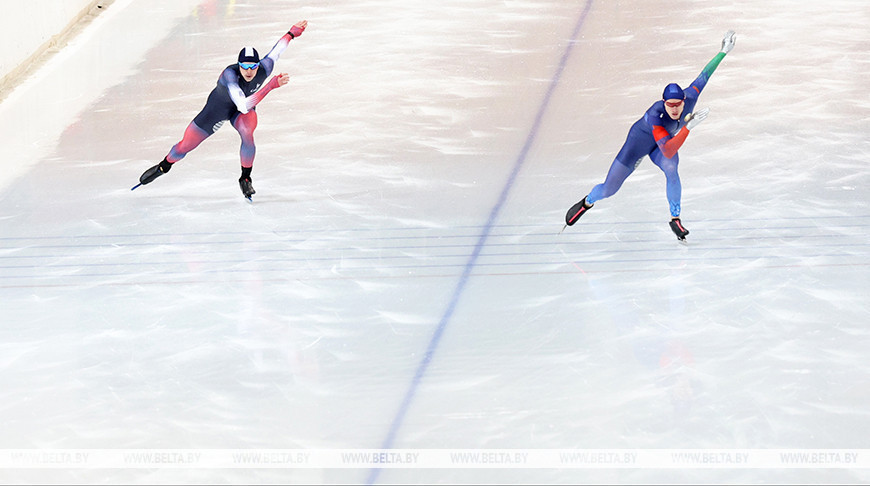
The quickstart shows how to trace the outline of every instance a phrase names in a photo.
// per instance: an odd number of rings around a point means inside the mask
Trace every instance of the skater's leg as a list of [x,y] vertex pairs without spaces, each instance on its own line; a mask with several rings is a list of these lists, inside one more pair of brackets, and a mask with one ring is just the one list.
[[173,146],[165,158],[166,161],[172,164],[184,158],[188,153],[194,149],[213,133],[205,131],[199,127],[192,121],[185,130],[182,140]]
[[233,119],[232,123],[234,128],[239,132],[241,139],[240,158],[242,168],[250,168],[252,167],[256,151],[253,134],[257,126],[258,118],[255,110],[252,110],[245,114],[240,114]]
[[172,147],[165,159],[170,163],[174,163],[180,160],[197,147],[207,138],[218,131],[223,124],[227,121],[228,115],[225,108],[223,107],[217,90],[213,90],[210,94],[206,103],[202,110],[196,115],[185,131],[182,140]]
[[186,129],[184,134],[182,140],[175,144],[161,162],[145,171],[140,177],[140,185],[145,185],[153,182],[156,178],[169,171],[174,163],[181,159],[189,152],[195,148],[211,134],[198,127],[195,122],[191,122]]
[[595,186],[584,198],[569,209],[566,215],[566,226],[573,225],[595,202],[611,196],[616,193],[627,178],[634,170],[642,158],[650,153],[655,147],[655,143],[644,130],[642,121],[638,121],[631,128],[621,149],[612,163],[604,182]]
[[633,171],[636,165],[627,166],[618,159],[615,159],[611,166],[604,182],[595,186],[586,198],[586,202],[590,205],[600,200],[611,196],[616,193],[627,178]]
[[596,185],[586,198],[587,203],[591,205],[600,200],[611,196],[617,192],[625,180],[635,169],[643,157],[649,154],[656,146],[654,141],[643,131],[641,122],[636,122],[629,131],[623,145],[614,160],[603,183]]
[[251,175],[253,162],[256,151],[254,142],[253,133],[257,126],[257,115],[254,109],[245,114],[240,114],[233,119],[232,123],[235,129],[239,132],[241,139],[240,159],[241,163],[242,171],[239,181],[240,187],[243,194],[246,198],[250,199],[251,195],[256,193],[252,186]]
[[678,172],[679,157],[677,153],[671,158],[666,158],[660,151],[656,150],[651,155],[653,162],[664,172],[667,181],[666,188],[666,192],[671,214],[671,220],[669,224],[674,233],[680,241],[684,241],[689,232],[683,225],[680,218],[681,206],[681,184]]
[[681,208],[681,183],[678,171],[679,157],[678,153],[671,158],[666,158],[657,148],[650,156],[653,161],[664,173],[666,177],[666,193],[670,208],[671,216],[675,218],[680,216]]
[[208,132],[202,129],[192,121],[185,130],[182,140],[172,147],[165,159],[171,164],[181,160],[188,153],[197,147],[203,141],[210,136],[213,132]]
[[566,226],[571,226],[599,200],[610,196],[617,192],[625,180],[633,171],[637,164],[634,164],[630,167],[626,166],[617,158],[612,164],[604,183],[596,185],[589,194],[580,201],[572,206],[568,211],[565,218]]

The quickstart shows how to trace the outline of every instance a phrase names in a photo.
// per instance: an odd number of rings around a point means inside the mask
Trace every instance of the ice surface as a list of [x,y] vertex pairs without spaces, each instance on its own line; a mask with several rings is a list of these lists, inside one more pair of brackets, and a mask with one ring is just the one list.
[[[210,0],[198,2],[117,2],[76,42],[0,105],[4,162],[0,272],[0,448],[539,448],[866,448],[870,394],[868,275],[870,112],[867,94],[870,9],[852,1],[670,2],[667,13],[653,1],[318,2]],[[712,112],[682,148],[683,221],[691,231],[689,247],[679,246],[668,228],[663,175],[646,160],[613,198],[599,202],[579,223],[558,236],[565,210],[604,177],[629,127],[670,82],[688,84],[715,53],[726,29],[738,31],[737,47],[718,68],[698,103]],[[155,183],[130,192],[140,173],[163,157],[204,102],[218,75],[244,44],[266,51],[290,25],[308,18],[309,29],[289,46],[275,69],[291,73],[291,84],[269,95],[259,108],[254,204],[245,203],[238,188],[238,137],[228,124]],[[710,470],[383,470],[378,483],[868,482],[866,470]],[[3,482],[365,482],[370,470],[3,471]],[[588,4],[576,43],[570,38]],[[554,82],[563,54],[571,47],[562,72]]]

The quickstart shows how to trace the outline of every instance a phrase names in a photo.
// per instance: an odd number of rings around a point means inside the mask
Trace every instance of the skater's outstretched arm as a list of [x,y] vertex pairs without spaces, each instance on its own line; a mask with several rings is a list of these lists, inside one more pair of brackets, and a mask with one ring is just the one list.
[[289,75],[286,73],[282,73],[273,77],[258,91],[245,100],[247,110],[249,111],[255,107],[271,90],[286,85],[289,81]]
[[736,41],[736,33],[733,31],[727,31],[723,37],[721,51],[709,61],[697,78],[693,82],[690,87],[694,90],[696,96],[700,94],[710,77],[727,54],[734,48]]
[[[274,78],[256,93],[247,98],[238,83],[238,71],[227,69],[222,73],[223,81],[227,88],[229,95],[239,112],[245,114],[256,105],[274,88],[286,85],[289,80],[288,76],[285,72]],[[290,41],[303,33],[307,26],[307,21],[303,20],[292,26],[288,32],[281,37],[272,49],[260,62],[260,69],[264,69],[267,76],[271,74],[276,61],[286,48]]]
[[286,85],[289,81],[289,75],[286,73],[282,73],[274,77],[259,90],[250,96],[245,97],[244,93],[238,84],[237,77],[230,69],[224,71],[225,80],[230,97],[239,112],[245,114],[255,107],[272,89]]
[[[683,144],[691,130],[707,117],[709,109],[705,109],[686,115],[685,124],[673,137],[662,126],[653,126],[652,131],[658,147],[666,158],[672,158]],[[704,68],[700,74],[685,92],[687,99],[696,100],[705,86],[710,77],[727,54],[735,47],[736,35],[734,31],[729,31],[724,34],[720,51]],[[693,101],[690,106],[695,106]]]
[[303,20],[292,26],[276,43],[270,51],[261,61],[261,67],[265,69],[267,75],[271,74],[276,61],[288,46],[290,41],[301,35],[307,27],[307,20]]

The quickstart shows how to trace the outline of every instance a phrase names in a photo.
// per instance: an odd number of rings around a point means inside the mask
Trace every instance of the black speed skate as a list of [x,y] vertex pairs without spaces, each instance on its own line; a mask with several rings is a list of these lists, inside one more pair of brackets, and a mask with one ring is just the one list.
[[148,184],[171,169],[172,165],[164,158],[160,163],[146,170],[139,178],[139,183],[130,190],[135,189],[141,185],[145,185]]
[[593,205],[586,202],[586,196],[583,199],[571,207],[566,214],[565,221],[566,226],[572,226],[582,215],[590,209]]
[[561,234],[568,226],[572,226],[580,217],[591,208],[594,204],[587,203],[585,196],[583,199],[571,207],[566,214],[565,219],[565,224],[558,234]]
[[240,188],[245,198],[250,201],[252,200],[251,196],[256,193],[252,185],[251,177],[242,176],[239,180]]
[[686,238],[690,231],[683,226],[679,217],[674,217],[669,223],[670,227],[677,237],[680,242],[685,242]]
[[241,176],[239,179],[240,188],[244,196],[248,201],[252,201],[251,196],[256,193],[252,185],[251,175],[252,167],[241,167]]

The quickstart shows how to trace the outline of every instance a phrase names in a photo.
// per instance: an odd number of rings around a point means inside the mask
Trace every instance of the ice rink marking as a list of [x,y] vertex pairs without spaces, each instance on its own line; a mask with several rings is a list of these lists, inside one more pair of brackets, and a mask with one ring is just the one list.
[[[535,140],[555,89],[558,85],[569,58],[592,6],[593,0],[588,0],[575,24],[573,31],[550,82],[549,86],[540,104],[536,115],[525,142],[515,161],[511,172],[498,199],[492,209],[472,253],[467,261],[449,302],[435,330],[424,355],[418,366],[408,389],[391,424],[387,435],[381,446],[384,449],[390,449],[400,428],[418,387],[439,344],[444,331],[452,317],[463,293],[467,282],[474,268],[498,216],[524,164],[530,149]],[[377,480],[380,470],[376,468],[370,471],[367,483],[372,484]]]

